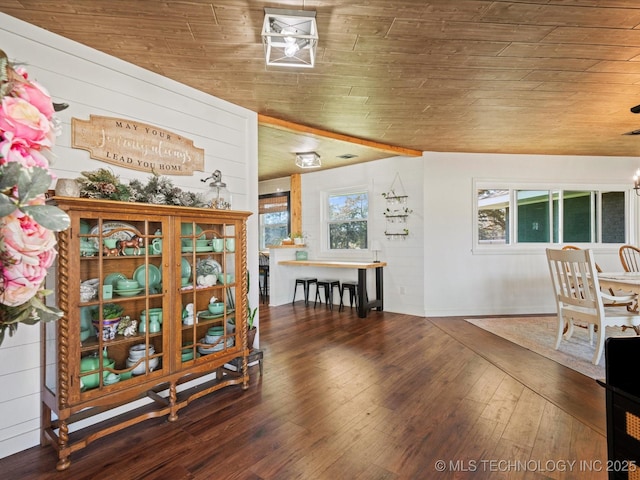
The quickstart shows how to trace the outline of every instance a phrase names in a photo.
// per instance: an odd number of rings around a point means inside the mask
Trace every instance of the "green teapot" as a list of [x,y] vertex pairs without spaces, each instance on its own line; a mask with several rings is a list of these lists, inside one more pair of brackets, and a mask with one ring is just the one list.
[[[99,373],[100,359],[97,353],[82,358],[80,364],[80,373],[92,372],[95,371],[95,373],[81,377],[80,379],[82,388],[87,389],[96,388],[99,384]],[[115,366],[115,361],[107,357],[107,353],[105,348],[102,360],[103,367],[112,368]],[[103,370],[103,381],[110,372],[107,370]]]

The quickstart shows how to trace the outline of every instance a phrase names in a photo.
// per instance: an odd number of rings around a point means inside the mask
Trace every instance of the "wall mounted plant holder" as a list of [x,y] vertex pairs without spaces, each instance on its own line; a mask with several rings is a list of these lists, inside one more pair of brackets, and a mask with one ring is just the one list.
[[408,207],[408,195],[406,195],[404,186],[397,172],[394,179],[387,192],[381,194],[386,199],[386,207],[383,213],[386,220],[386,226],[385,235],[388,237],[405,237],[410,233],[406,227],[407,219],[413,210]]
[[409,232],[410,231],[406,230],[402,232],[396,232],[394,233],[387,231],[384,232],[387,237],[396,237],[403,238],[409,235]]

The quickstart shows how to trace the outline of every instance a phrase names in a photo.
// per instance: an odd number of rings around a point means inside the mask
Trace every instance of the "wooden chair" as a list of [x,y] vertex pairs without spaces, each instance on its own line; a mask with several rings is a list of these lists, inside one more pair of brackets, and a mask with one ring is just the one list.
[[623,269],[627,272],[640,272],[640,249],[632,245],[622,245],[619,250],[619,255],[620,259]]
[[[638,309],[637,303],[635,300],[632,302],[618,303],[617,301],[611,302],[605,302],[604,307],[611,307],[615,306],[620,307],[626,307],[630,311],[637,311]],[[615,298],[620,297],[634,296],[634,294],[630,292],[626,292],[620,291],[615,292],[611,289],[608,289],[608,294]],[[576,246],[570,245],[566,245],[561,249],[566,250],[581,250],[581,248]],[[598,273],[602,273],[602,270],[596,262],[595,266]]]
[[[565,246],[561,248],[564,250],[581,250],[581,248],[573,245],[565,245]],[[595,264],[597,272],[601,274],[602,270],[597,263]]]
[[[546,253],[551,277],[554,289],[558,318],[558,326],[555,349],[558,349],[563,337],[570,338],[573,333],[574,321],[584,322],[589,326],[590,340],[593,341],[593,332],[597,326],[597,339],[592,364],[598,364],[603,353],[606,328],[608,326],[630,327],[634,328],[640,326],[640,314],[616,307],[605,307],[604,302],[626,303],[634,300],[633,296],[615,297],[601,291],[599,284],[597,271],[591,250],[559,250],[547,249]],[[565,333],[565,323],[567,328]]]

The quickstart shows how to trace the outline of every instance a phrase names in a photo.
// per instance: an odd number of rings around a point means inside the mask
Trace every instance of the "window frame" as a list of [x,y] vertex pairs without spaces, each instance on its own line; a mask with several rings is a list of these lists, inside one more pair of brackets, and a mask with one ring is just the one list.
[[[371,251],[371,225],[372,189],[367,184],[360,184],[342,188],[323,190],[321,193],[321,250],[323,254],[329,254],[333,256],[337,256],[358,253],[369,254]],[[358,249],[330,249],[330,230],[329,226],[331,222],[329,218],[329,197],[334,196],[355,194],[362,193],[367,195],[368,208],[366,221],[367,225],[366,231],[367,239],[367,243],[366,248]]]
[[[287,201],[286,203],[287,205],[287,233],[291,232],[291,198],[290,191],[283,191],[279,192],[276,192],[264,194],[259,195],[259,201],[266,198],[286,197]],[[265,249],[269,247],[269,245],[262,246],[264,239],[264,233],[265,227],[262,220],[262,213],[260,213],[260,207],[258,211],[259,245],[260,249]]]
[[[472,202],[472,253],[477,254],[527,253],[539,253],[546,248],[551,248],[566,244],[578,245],[582,248],[596,248],[601,251],[617,251],[622,244],[634,244],[637,237],[638,222],[635,217],[636,204],[638,200],[628,184],[597,184],[593,183],[576,184],[560,182],[534,182],[482,179],[473,179]],[[602,212],[600,207],[596,213],[597,226],[591,226],[597,230],[597,238],[595,242],[562,242],[563,234],[564,209],[559,209],[558,216],[559,227],[558,236],[559,242],[553,242],[553,228],[550,232],[550,240],[546,242],[518,242],[517,235],[517,203],[515,202],[516,192],[524,190],[549,191],[549,201],[553,202],[555,194],[574,191],[587,191],[598,194],[599,199],[604,192],[620,192],[625,194],[624,204],[626,228],[624,243],[602,243],[601,218]],[[508,235],[511,240],[509,244],[499,243],[490,244],[479,242],[478,201],[478,190],[509,190],[509,225]],[[553,227],[553,212],[549,211],[549,221]],[[598,204],[601,208],[600,199]]]

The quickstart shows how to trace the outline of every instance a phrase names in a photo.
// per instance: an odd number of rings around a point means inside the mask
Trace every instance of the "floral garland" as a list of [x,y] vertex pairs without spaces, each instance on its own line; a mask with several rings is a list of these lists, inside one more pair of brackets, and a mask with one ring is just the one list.
[[43,297],[50,293],[42,288],[48,268],[52,266],[57,254],[55,232],[69,228],[69,217],[56,207],[45,204],[45,193],[49,188],[54,177],[49,170],[49,160],[47,155],[54,144],[57,133],[54,104],[46,90],[34,81],[28,79],[28,75],[24,68],[11,66],[4,51],[0,50],[0,296],[0,345],[4,339],[6,330],[11,336],[17,329],[18,323],[34,324],[41,320],[48,321],[59,319],[63,312],[43,304]]
[[142,181],[135,179],[130,181],[128,185],[121,183],[119,177],[105,167],[92,172],[81,172],[82,176],[76,179],[80,190],[80,197],[156,204],[161,205],[170,205],[196,207],[207,207],[206,201],[201,194],[184,191],[178,187],[174,186],[171,180],[167,178],[154,173],[148,180],[146,186]]

